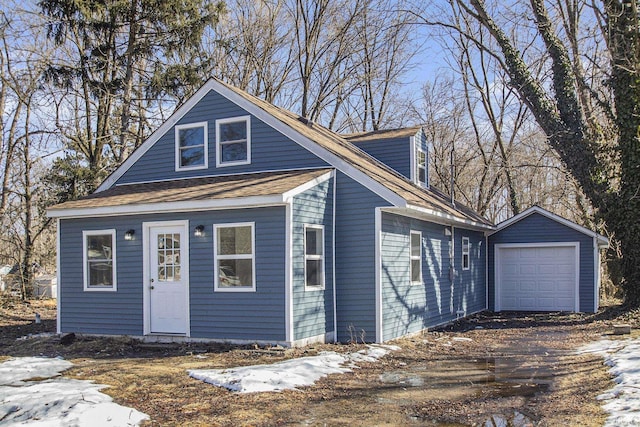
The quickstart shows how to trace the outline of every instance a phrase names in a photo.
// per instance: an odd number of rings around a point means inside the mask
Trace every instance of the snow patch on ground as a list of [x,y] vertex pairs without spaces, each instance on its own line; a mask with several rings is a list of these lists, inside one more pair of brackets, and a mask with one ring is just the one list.
[[636,426],[640,425],[640,339],[612,340],[604,339],[582,347],[578,352],[583,353],[595,353],[604,357],[606,365],[610,367],[610,372],[614,377],[615,387],[597,397],[605,403],[601,407],[611,415],[606,419],[605,427],[615,427]]
[[73,366],[70,362],[60,359],[26,357],[12,359],[0,364],[0,419],[3,426],[45,426],[49,427],[62,426],[133,426],[150,417],[133,409],[115,404],[109,396],[100,392],[106,385],[95,384],[91,381],[57,378],[61,372]]
[[323,377],[332,374],[346,373],[357,367],[357,363],[368,362],[374,362],[392,351],[396,351],[400,347],[387,345],[371,345],[366,348],[354,353],[341,354],[334,352],[323,352],[315,356],[305,357],[288,360],[268,365],[257,365],[227,369],[193,370],[188,371],[189,375],[194,378],[216,386],[243,393],[278,391],[311,385]]

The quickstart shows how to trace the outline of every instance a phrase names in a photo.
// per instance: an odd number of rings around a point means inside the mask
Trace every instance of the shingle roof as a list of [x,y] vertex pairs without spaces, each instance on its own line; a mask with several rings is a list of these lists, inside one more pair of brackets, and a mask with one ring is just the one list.
[[438,211],[451,216],[456,217],[463,221],[467,220],[493,227],[492,223],[471,209],[457,202],[453,205],[447,197],[432,190],[423,188],[413,183],[405,177],[359,148],[338,134],[319,125],[309,122],[305,118],[271,104],[223,82],[217,80],[215,81],[260,108],[296,131],[350,164],[374,180],[405,200],[409,206]]
[[188,202],[210,200],[231,199],[280,195],[290,191],[331,171],[331,169],[286,171],[185,179],[146,183],[121,185],[72,201],[66,202],[50,207],[49,211],[53,213],[63,210],[95,208],[164,203]]
[[[113,186],[121,176],[166,132],[200,99],[211,90],[215,90],[232,101],[252,110],[252,114],[262,110],[264,118],[275,124],[279,122],[294,139],[301,137],[311,142],[312,146],[306,147],[315,153],[327,153],[331,159],[330,164],[340,170],[352,176],[356,175],[365,180],[364,185],[379,192],[382,197],[393,201],[390,205],[416,212],[422,210],[430,217],[448,217],[450,221],[459,221],[484,228],[493,228],[493,224],[477,213],[459,203],[452,204],[446,196],[432,189],[426,189],[419,186],[348,141],[343,137],[296,114],[278,107],[212,77],[192,98],[177,110],[163,125],[118,168],[112,173],[92,196],[81,200],[88,206],[99,199],[106,203],[103,192],[112,195],[114,201],[143,204],[144,200],[135,198],[135,185],[120,186],[119,190]],[[52,207],[48,211],[55,212],[61,209],[72,209],[74,201]],[[233,192],[225,192],[225,198],[242,197]],[[208,196],[224,198],[213,190]],[[147,194],[151,195],[158,189],[154,186],[148,188],[155,188]],[[184,180],[183,185],[194,182],[194,180]],[[394,130],[398,134],[406,130]],[[172,197],[183,197],[179,193]],[[134,192],[128,197],[126,192]]]
[[382,130],[356,133],[342,134],[340,136],[350,142],[353,143],[365,142],[383,139],[410,137],[415,135],[421,128],[421,126],[414,126],[405,128]]

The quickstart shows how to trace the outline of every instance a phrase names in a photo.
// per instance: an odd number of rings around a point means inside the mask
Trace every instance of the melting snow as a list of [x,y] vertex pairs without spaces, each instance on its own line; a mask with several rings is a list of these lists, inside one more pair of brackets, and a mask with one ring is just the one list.
[[136,426],[143,420],[148,419],[147,415],[132,409],[115,404],[109,396],[99,391],[107,386],[87,381],[59,377],[61,372],[73,366],[70,362],[60,359],[27,357],[12,359],[0,364],[0,419],[3,426],[94,426],[98,427],[109,426]]
[[323,352],[316,356],[305,357],[288,360],[268,365],[259,365],[227,369],[193,370],[188,371],[190,376],[208,383],[242,393],[277,391],[311,385],[324,376],[348,372],[357,367],[357,363],[366,362],[374,362],[388,353],[400,349],[396,346],[370,345],[368,348],[354,353],[342,354],[331,352]]
[[636,426],[640,425],[640,339],[612,340],[604,339],[585,346],[580,349],[580,353],[594,353],[602,355],[605,359],[605,364],[610,366],[610,372],[614,377],[615,387],[597,397],[604,402],[602,408],[610,414],[604,427],[613,427]]

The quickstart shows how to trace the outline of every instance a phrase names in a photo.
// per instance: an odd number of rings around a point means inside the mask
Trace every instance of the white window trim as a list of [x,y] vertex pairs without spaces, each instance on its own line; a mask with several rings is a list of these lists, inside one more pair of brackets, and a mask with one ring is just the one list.
[[[422,231],[417,231],[411,230],[410,234],[409,245],[409,252],[410,258],[409,267],[410,265],[409,273],[410,283],[413,285],[423,285],[422,262]],[[418,235],[420,244],[419,246],[420,250],[420,253],[417,257],[412,254],[412,235]],[[413,281],[412,267],[414,260],[419,260],[419,281]]]
[[[256,257],[255,236],[255,222],[243,222],[241,223],[226,223],[214,224],[213,242],[214,270],[214,292],[256,292],[256,276],[255,261]],[[245,254],[237,255],[217,255],[217,246],[218,228],[224,228],[245,227],[247,226],[251,227],[251,238],[252,250],[250,255]],[[218,260],[223,259],[250,259],[252,260],[252,286],[250,287],[241,286],[235,287],[223,287],[219,286],[218,267]]]
[[[174,138],[175,140],[175,171],[196,170],[208,168],[208,121],[184,124],[175,126]],[[199,127],[204,127],[203,136],[204,165],[186,166],[181,166],[181,152],[179,142],[179,131],[186,129],[198,128]]]
[[[216,167],[224,167],[242,165],[251,164],[251,118],[250,114],[245,116],[241,116],[216,120]],[[247,139],[246,137],[247,151],[247,159],[245,160],[230,162],[221,162],[221,147],[222,143],[220,140],[220,125],[235,122],[239,122],[241,121],[245,121]],[[225,141],[226,144],[234,141]]]
[[[422,148],[416,145],[415,168],[415,182],[420,185],[425,187],[429,187],[429,181],[428,158],[428,150]],[[425,162],[424,166],[425,174],[425,180],[421,182],[419,178],[420,176],[419,172],[420,170],[419,157],[419,153],[423,153],[425,157]]]
[[[467,237],[462,237],[462,251],[461,258],[462,270],[469,270],[470,268],[470,264],[471,246],[470,239]],[[465,254],[466,256],[467,264],[465,268]]]
[[[324,226],[322,225],[305,224],[303,234],[303,242],[304,264],[304,276],[305,290],[325,290],[325,237]],[[306,252],[306,237],[308,229],[320,230],[321,234],[321,241],[322,255],[308,255]],[[307,260],[321,260],[321,269],[320,276],[321,286],[309,286],[307,283]]]
[[[117,292],[117,284],[116,277],[117,279],[116,250],[116,229],[106,229],[104,230],[83,230],[82,234],[83,238],[83,287],[84,291],[95,292]],[[112,241],[112,281],[113,285],[110,287],[93,287],[89,286],[89,274],[87,250],[87,237],[97,235],[111,235]]]

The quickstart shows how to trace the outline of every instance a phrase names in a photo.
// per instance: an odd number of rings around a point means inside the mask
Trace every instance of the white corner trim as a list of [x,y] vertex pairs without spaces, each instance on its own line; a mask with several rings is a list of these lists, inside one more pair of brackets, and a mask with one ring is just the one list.
[[60,217],[56,219],[57,224],[56,237],[56,275],[57,279],[56,290],[56,304],[57,308],[56,325],[57,334],[61,334],[61,294],[62,296],[61,288],[62,284],[61,277],[61,231],[60,227],[61,223]]
[[374,217],[375,215],[375,291],[376,339],[376,343],[384,343],[383,324],[383,309],[382,286],[382,263],[381,254],[382,232],[382,213],[381,208],[376,207]]
[[333,319],[333,327],[334,331],[333,336],[333,342],[337,343],[338,339],[337,328],[337,308],[336,279],[336,228],[336,203],[337,181],[337,175],[334,170],[331,172],[333,180],[333,190],[332,213],[332,252],[331,256],[332,270],[332,297]]
[[580,278],[580,242],[542,242],[540,243],[503,243],[494,245],[494,311],[499,312],[502,308],[500,304],[501,290],[500,264],[501,258],[500,249],[518,248],[549,247],[573,247],[575,250],[575,277],[574,300],[574,312],[580,312],[579,304]]
[[292,202],[288,202],[285,207],[285,341],[290,343],[294,342],[293,313],[293,232],[292,209]]

